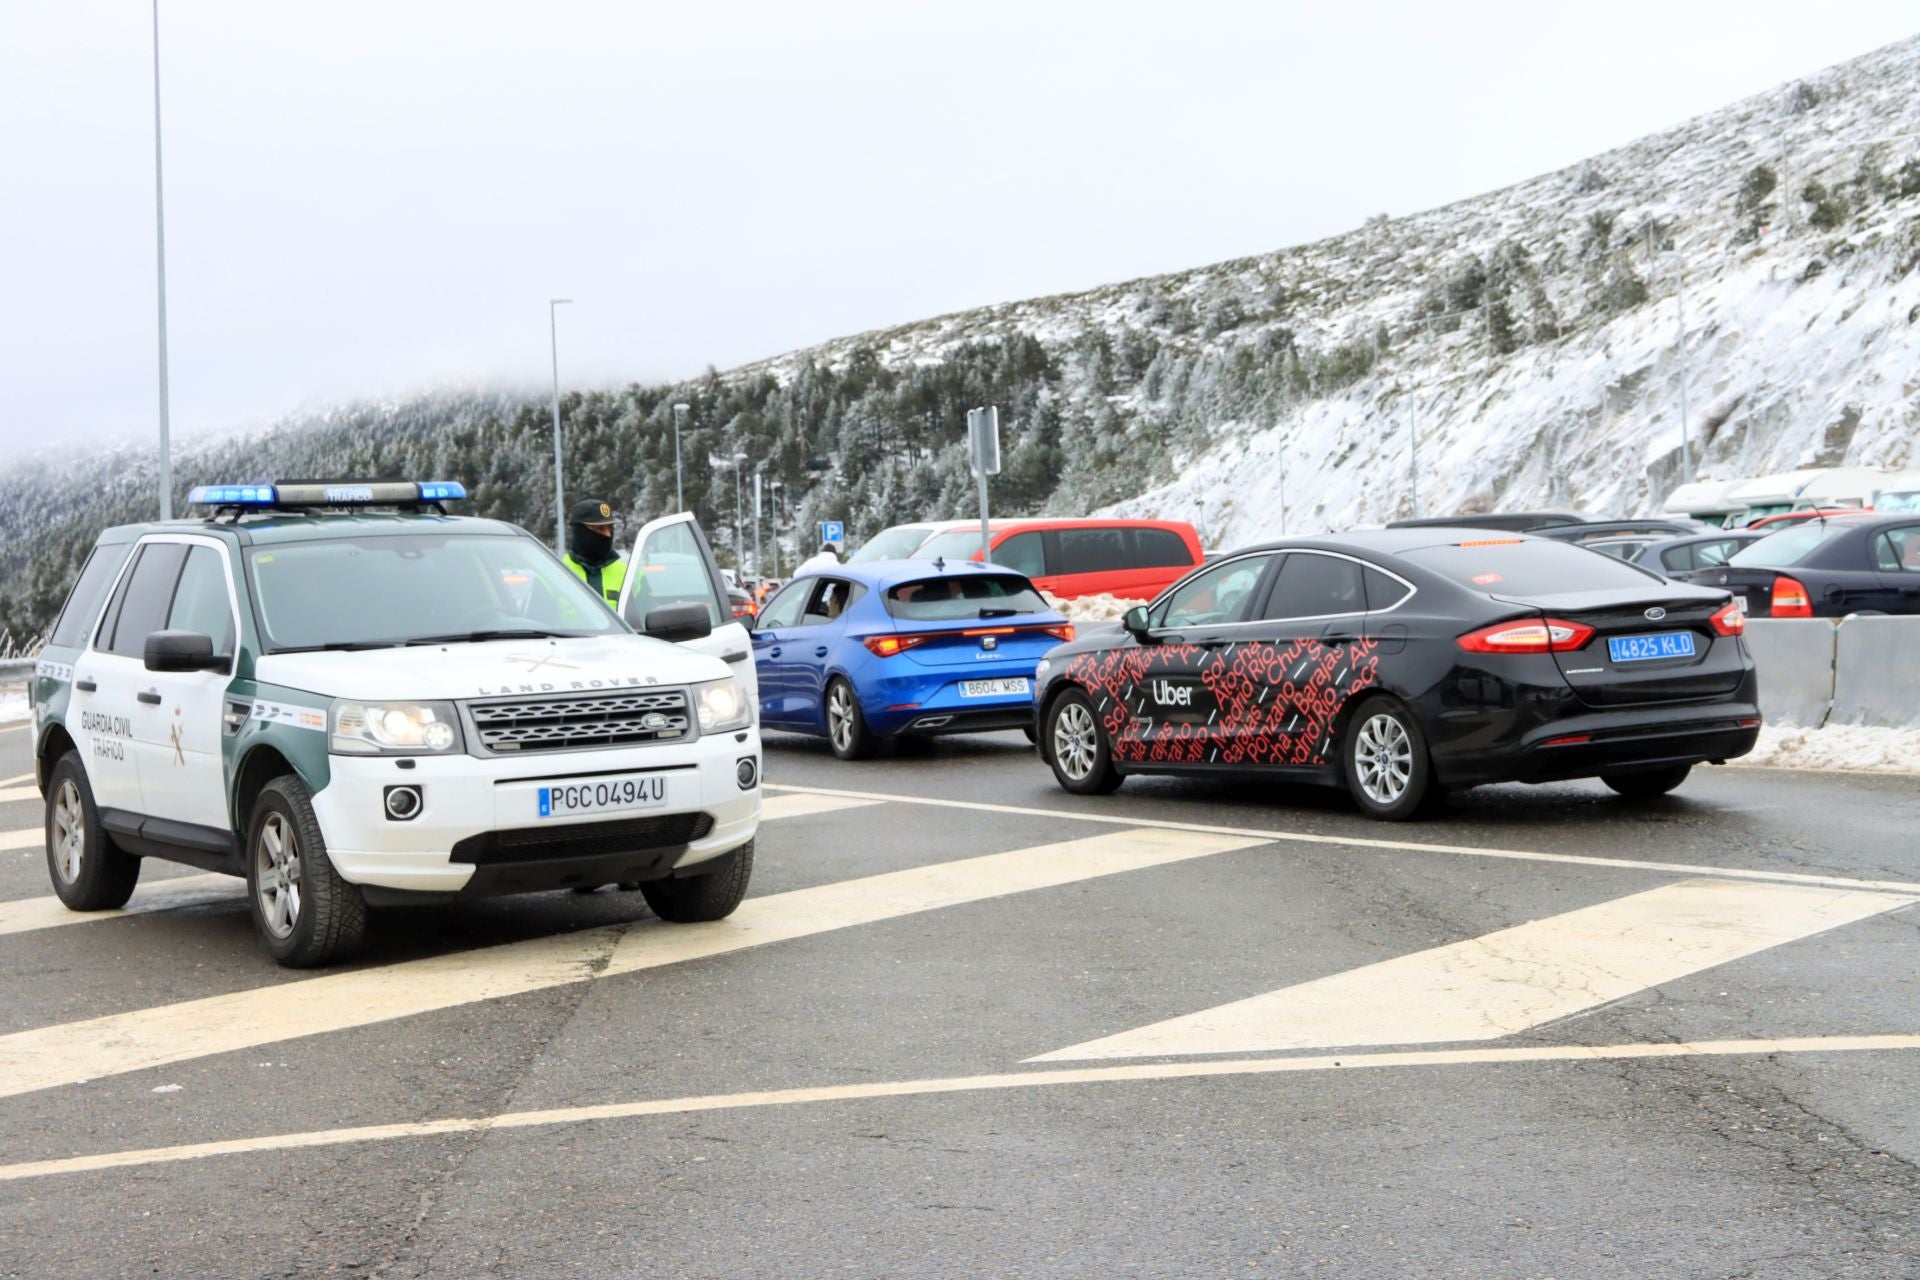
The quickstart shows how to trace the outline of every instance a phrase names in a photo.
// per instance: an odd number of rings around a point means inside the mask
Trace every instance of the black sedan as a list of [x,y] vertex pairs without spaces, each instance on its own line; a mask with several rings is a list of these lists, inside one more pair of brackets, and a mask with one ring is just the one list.
[[1723,567],[1699,569],[1686,576],[1694,584],[1729,591],[1743,599],[1751,617],[1840,617],[1853,613],[1920,614],[1920,513],[1908,513],[1847,515],[1807,521],[1770,535],[1734,554]]
[[1453,788],[1500,781],[1539,781],[1596,776],[1624,796],[1653,797],[1678,787],[1694,764],[1740,756],[1752,749],[1760,724],[1753,664],[1741,638],[1745,618],[1725,591],[1678,583],[1564,542],[1468,529],[1412,528],[1293,540],[1234,552],[1202,567],[1126,618],[1122,634],[1093,636],[1051,650],[1035,674],[1038,747],[1063,789],[1080,794],[1110,792],[1129,774],[1228,771],[1347,786],[1362,811],[1388,821],[1411,817]]
[[1772,530],[1714,529],[1709,531],[1648,541],[1633,554],[1622,558],[1669,577],[1685,580],[1694,569],[1718,567],[1725,564],[1735,554],[1771,534]]

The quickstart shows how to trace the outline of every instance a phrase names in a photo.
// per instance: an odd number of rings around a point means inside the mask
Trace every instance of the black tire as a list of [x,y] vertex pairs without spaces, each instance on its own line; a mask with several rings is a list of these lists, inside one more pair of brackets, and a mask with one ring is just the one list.
[[1363,814],[1381,821],[1406,821],[1430,811],[1444,800],[1444,791],[1434,783],[1428,748],[1416,717],[1403,704],[1389,697],[1373,697],[1358,705],[1350,716],[1341,743],[1341,767],[1350,794]]
[[1112,761],[1108,735],[1087,695],[1078,688],[1070,688],[1048,705],[1045,721],[1046,754],[1057,782],[1067,792],[1082,795],[1110,794],[1125,780]]
[[745,897],[752,871],[754,842],[750,839],[746,844],[717,860],[720,865],[701,875],[648,881],[641,884],[640,890],[649,908],[661,919],[676,923],[694,923],[715,921],[731,915]]
[[1601,781],[1618,794],[1629,799],[1652,799],[1668,794],[1683,784],[1688,777],[1693,766],[1686,764],[1647,770],[1602,774]]
[[98,811],[78,752],[68,750],[51,769],[45,795],[45,846],[48,870],[56,894],[64,905],[74,911],[97,911],[122,907],[132,895],[140,874],[141,860],[125,853],[112,840],[100,822]]
[[[341,878],[329,859],[306,785],[291,774],[274,778],[262,788],[248,817],[243,855],[253,920],[266,951],[281,965],[294,968],[316,967],[349,958],[363,943],[369,911],[360,889]],[[285,893],[289,879],[292,897]]]
[[842,677],[836,677],[827,685],[825,707],[829,741],[835,755],[842,760],[861,760],[872,756],[878,744],[878,738],[866,724],[857,695],[850,683]]

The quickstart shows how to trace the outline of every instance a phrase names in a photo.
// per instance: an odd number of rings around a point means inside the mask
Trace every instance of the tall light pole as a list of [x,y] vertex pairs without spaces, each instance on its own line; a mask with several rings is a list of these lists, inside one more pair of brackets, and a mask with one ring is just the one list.
[[781,515],[780,496],[783,482],[777,478],[769,482],[772,505],[771,534],[771,545],[775,567],[774,578],[782,577],[782,555],[780,543]]
[[731,466],[735,477],[736,505],[734,532],[734,546],[737,573],[744,580],[746,571],[745,566],[742,506],[743,473],[741,464],[749,457],[746,453],[737,451],[731,455]]
[[765,577],[761,552],[761,528],[763,497],[763,476],[764,464],[756,467],[755,474],[755,500],[753,506],[753,560],[756,576]]
[[552,401],[556,520],[556,554],[564,556],[566,552],[565,525],[565,510],[563,490],[561,425],[557,357],[557,306],[571,303],[572,299],[561,298],[549,300],[550,320],[550,344],[552,356],[553,397]]
[[152,0],[152,21],[154,73],[154,121],[155,145],[158,354],[159,452],[160,519],[169,520],[172,514],[171,491],[170,432],[164,225],[160,71],[158,32],[158,0]]
[[676,511],[685,511],[682,481],[681,452],[680,434],[682,417],[690,407],[685,403],[676,403],[672,406],[674,430],[674,454],[676,485]]

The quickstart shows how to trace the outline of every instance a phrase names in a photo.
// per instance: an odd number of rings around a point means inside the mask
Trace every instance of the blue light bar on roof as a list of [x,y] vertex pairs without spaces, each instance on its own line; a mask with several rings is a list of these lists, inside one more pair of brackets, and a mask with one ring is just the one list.
[[271,506],[278,502],[274,487],[270,485],[204,485],[191,488],[187,504],[195,506]]
[[464,500],[468,493],[459,481],[340,483],[305,483],[266,485],[215,485],[194,487],[189,494],[188,505],[223,507],[335,507],[402,504]]

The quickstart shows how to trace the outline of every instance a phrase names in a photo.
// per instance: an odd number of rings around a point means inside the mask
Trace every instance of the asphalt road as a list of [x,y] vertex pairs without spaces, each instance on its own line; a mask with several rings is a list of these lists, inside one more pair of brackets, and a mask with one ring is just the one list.
[[[1334,794],[1147,779],[1099,801],[1064,796],[1017,735],[993,735],[842,765],[815,741],[774,737],[753,900],[721,926],[675,927],[650,918],[637,894],[550,895],[383,913],[363,961],[321,976],[280,971],[256,948],[237,882],[165,883],[192,871],[152,864],[128,914],[78,919],[53,911],[39,845],[0,851],[0,1276],[1146,1276],[1920,1276],[1920,790],[1911,779],[1704,769],[1674,798],[1633,806],[1593,784],[1474,791],[1436,820],[1394,828],[1364,821]],[[39,825],[41,801],[18,781],[0,783],[0,836]],[[27,732],[0,730],[0,780],[28,772]]]

